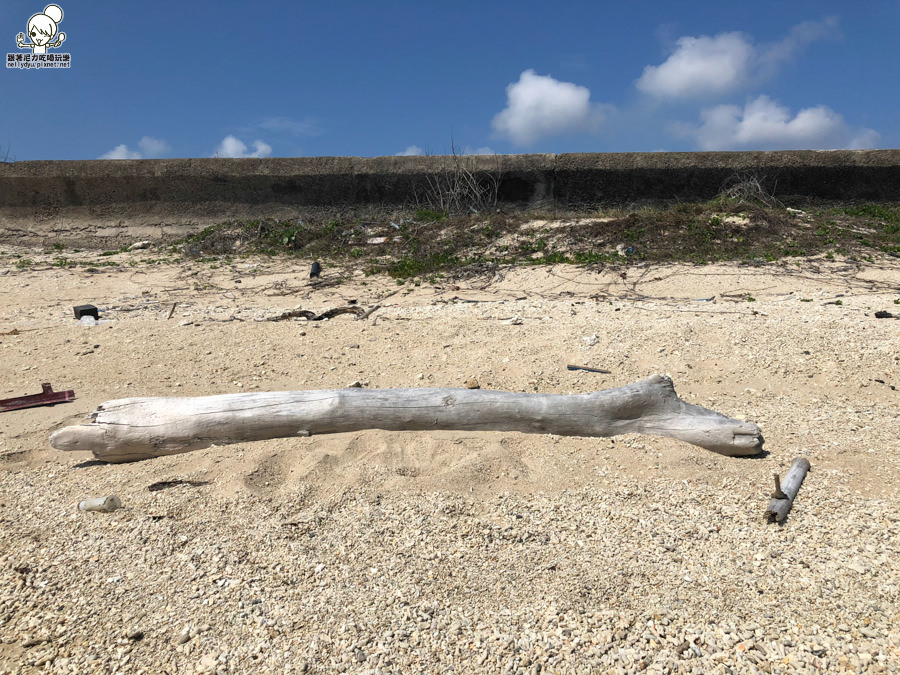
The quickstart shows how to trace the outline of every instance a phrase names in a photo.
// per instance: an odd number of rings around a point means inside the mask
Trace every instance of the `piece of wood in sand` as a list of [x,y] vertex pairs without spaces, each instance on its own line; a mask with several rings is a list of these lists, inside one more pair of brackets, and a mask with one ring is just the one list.
[[111,462],[124,462],[186,452],[217,445],[268,439],[378,429],[393,431],[459,430],[464,431],[507,431],[589,437],[608,437],[630,432],[675,438],[730,457],[761,453],[764,440],[757,425],[732,419],[707,409],[684,402],[676,394],[671,379],[658,375],[615,389],[575,395],[532,394],[475,389],[427,388],[370,390],[356,389],[245,393],[189,398],[127,398],[101,403],[87,425],[65,427],[51,434],[51,446],[65,451],[91,451],[97,458]]
[[783,522],[791,509],[794,500],[810,468],[810,462],[805,458],[800,457],[795,459],[783,482],[779,478],[778,474],[775,474],[775,489],[765,515],[769,522]]

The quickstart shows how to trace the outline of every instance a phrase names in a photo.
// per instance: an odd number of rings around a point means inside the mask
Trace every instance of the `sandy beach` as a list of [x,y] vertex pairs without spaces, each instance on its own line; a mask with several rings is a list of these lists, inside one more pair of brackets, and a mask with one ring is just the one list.
[[[309,261],[286,258],[154,262],[154,252],[64,254],[79,267],[53,266],[58,254],[5,246],[0,262],[0,399],[38,393],[44,381],[77,395],[72,402],[0,413],[0,673],[688,673],[899,672],[900,659],[900,322],[874,313],[900,314],[900,261],[886,256],[870,262],[815,259],[756,265],[519,266],[405,284],[352,267],[325,267],[319,280],[308,279]],[[101,463],[88,453],[64,453],[49,446],[51,432],[81,422],[102,402],[118,398],[337,388],[466,387],[536,393],[582,393],[625,385],[656,373],[670,376],[681,399],[762,427],[766,453],[756,458],[725,457],[672,439],[632,435],[601,439],[494,432],[360,432],[234,444],[122,465]],[[795,457],[806,457],[812,466],[787,520],[779,526],[763,519],[776,473],[784,476]],[[377,309],[366,319],[264,321],[296,307],[320,311],[350,304]],[[81,499],[117,495],[124,507],[110,514],[78,511]],[[102,309],[98,326],[79,325],[71,308],[88,302]],[[566,369],[568,363],[606,370],[608,374]]]

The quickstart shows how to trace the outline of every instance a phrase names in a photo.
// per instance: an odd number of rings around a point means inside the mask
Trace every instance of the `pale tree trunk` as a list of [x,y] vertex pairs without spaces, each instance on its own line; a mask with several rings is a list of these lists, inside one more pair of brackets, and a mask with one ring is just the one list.
[[132,398],[104,402],[93,414],[91,424],[62,428],[51,435],[51,445],[60,450],[93,452],[96,457],[110,462],[124,462],[186,452],[211,446],[275,438],[313,435],[374,429],[397,431],[457,430],[464,431],[505,431],[605,438],[629,432],[675,438],[728,456],[758,454],[764,441],[758,427],[685,402],[676,395],[671,379],[657,375],[623,387],[586,394],[550,395],[467,389],[433,388],[372,390],[356,389],[228,394],[193,398]]

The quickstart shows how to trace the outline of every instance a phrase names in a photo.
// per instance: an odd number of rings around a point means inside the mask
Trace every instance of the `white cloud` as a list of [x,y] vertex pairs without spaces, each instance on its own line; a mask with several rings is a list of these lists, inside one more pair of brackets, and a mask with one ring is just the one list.
[[679,38],[675,52],[660,66],[647,66],[635,84],[640,91],[659,97],[691,97],[723,93],[741,85],[747,78],[754,49],[742,33],[724,33],[713,37],[704,36]]
[[656,66],[646,66],[641,76],[635,83],[637,88],[645,93],[661,98],[690,98],[715,96],[762,81],[775,74],[779,67],[799,50],[812,42],[839,36],[838,21],[832,17],[821,21],[808,21],[793,27],[784,39],[776,43],[755,45],[750,37],[740,32],[721,33],[715,36],[682,37],[677,40],[675,49],[666,61]]
[[879,137],[876,131],[866,128],[851,128],[842,116],[825,105],[801,109],[793,118],[789,109],[763,95],[747,103],[743,109],[734,105],[721,105],[701,111],[702,124],[695,126],[681,126],[680,135],[693,138],[701,150],[772,149],[856,149],[876,147]]
[[418,156],[426,154],[423,149],[415,145],[411,145],[401,152],[398,153],[394,156]]
[[506,86],[507,107],[494,117],[491,125],[498,136],[507,137],[516,145],[529,145],[543,137],[570,132],[596,131],[604,120],[611,106],[591,103],[589,88],[572,83],[559,81],[550,76],[538,75],[530,68],[521,74],[519,80]]
[[221,142],[214,153],[213,157],[236,158],[260,158],[269,156],[272,151],[272,147],[266,143],[260,140],[254,141],[254,152],[248,154],[248,148],[246,144],[232,135],[227,135]]
[[468,145],[463,148],[461,155],[492,155],[496,154],[492,148],[485,146],[474,148]]
[[141,153],[131,150],[124,144],[120,144],[110,151],[99,157],[98,159],[108,159],[112,160],[129,159],[141,159],[142,157]]
[[145,135],[137,144],[145,158],[157,158],[166,154],[171,150],[171,146],[164,140],[160,139],[156,139]]
[[829,17],[821,21],[808,21],[794,26],[782,41],[760,47],[758,55],[758,64],[761,77],[767,77],[773,74],[780,64],[790,58],[799,50],[816,41],[828,39],[839,39],[841,35],[838,18],[834,17]]
[[99,159],[132,159],[157,158],[162,156],[171,150],[171,147],[165,140],[144,136],[138,143],[139,151],[130,149],[126,144],[121,144],[117,146],[112,150],[99,157]]

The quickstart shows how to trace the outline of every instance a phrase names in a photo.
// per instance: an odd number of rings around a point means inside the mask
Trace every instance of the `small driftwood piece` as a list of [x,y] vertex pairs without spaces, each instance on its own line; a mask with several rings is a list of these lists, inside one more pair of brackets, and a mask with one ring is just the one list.
[[361,389],[244,393],[201,397],[133,398],[103,402],[92,415],[92,423],[59,429],[49,438],[52,446],[62,451],[92,451],[97,458],[111,462],[124,462],[186,452],[215,445],[269,439],[377,429],[397,431],[461,430],[466,431],[508,431],[590,437],[607,437],[627,433],[641,433],[678,439],[726,455],[753,455],[762,451],[763,438],[756,424],[742,422],[680,400],[670,379],[656,374],[639,382],[609,390],[577,395],[552,395],[455,388]]
[[332,318],[342,314],[354,314],[357,319],[363,319],[376,310],[378,306],[368,311],[361,307],[351,306],[330,309],[320,314],[307,310],[300,309],[284,312],[277,316],[266,319],[268,321],[281,321],[293,318],[305,318],[310,321],[319,321]]
[[778,473],[774,474],[775,488],[768,507],[765,513],[768,522],[783,522],[791,509],[794,500],[810,468],[810,462],[805,458],[800,457],[795,459],[785,478],[784,483],[781,482]]
[[572,371],[584,371],[602,374],[611,374],[611,371],[581,365],[573,364],[567,364],[567,370]]

